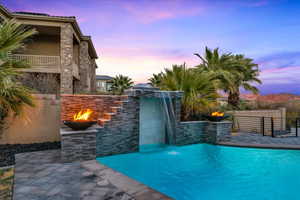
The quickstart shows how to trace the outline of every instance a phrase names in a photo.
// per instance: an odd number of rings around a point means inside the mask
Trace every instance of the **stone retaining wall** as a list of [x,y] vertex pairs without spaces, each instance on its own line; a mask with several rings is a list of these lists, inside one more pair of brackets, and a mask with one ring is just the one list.
[[180,122],[176,131],[176,145],[186,145],[190,144],[201,143],[205,141],[207,136],[205,133],[205,127],[207,126],[208,122],[202,121],[192,121],[188,122]]
[[200,143],[206,143],[215,144],[219,141],[225,138],[230,136],[232,123],[229,121],[216,122],[200,121],[193,121],[189,122],[181,122],[178,127],[176,133],[176,145],[184,145]]

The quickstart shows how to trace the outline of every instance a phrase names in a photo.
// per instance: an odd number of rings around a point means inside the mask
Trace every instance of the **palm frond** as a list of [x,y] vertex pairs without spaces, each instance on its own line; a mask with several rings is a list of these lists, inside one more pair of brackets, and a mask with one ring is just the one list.
[[27,28],[23,25],[19,23],[14,20],[10,20],[8,21],[4,21],[0,26],[0,52],[1,54],[16,50],[24,46],[24,40],[32,36],[37,33],[35,29]]
[[133,83],[132,79],[126,76],[121,75],[117,75],[117,76],[113,78],[112,83],[111,90],[116,94],[123,94],[125,90],[131,88],[133,84]]
[[9,56],[10,52],[18,49],[24,46],[24,40],[36,33],[36,31],[32,29],[27,28],[13,20],[5,21],[0,26],[0,120],[3,120],[10,112],[16,115],[20,115],[25,105],[26,106],[34,106],[34,101],[31,95],[31,90],[27,88],[22,85],[17,81],[17,77],[21,75],[20,69],[30,67],[27,62],[22,61],[18,61]]

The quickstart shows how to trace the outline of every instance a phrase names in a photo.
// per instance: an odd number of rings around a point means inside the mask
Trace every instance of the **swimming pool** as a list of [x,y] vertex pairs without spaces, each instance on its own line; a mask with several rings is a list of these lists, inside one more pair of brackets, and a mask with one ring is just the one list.
[[141,153],[134,153],[97,158],[101,163],[110,167],[177,200],[246,200],[291,200],[300,199],[300,151],[294,150],[280,150],[228,147],[203,144],[197,144],[188,146],[176,147],[172,146],[164,148],[161,148],[157,151],[149,151]]

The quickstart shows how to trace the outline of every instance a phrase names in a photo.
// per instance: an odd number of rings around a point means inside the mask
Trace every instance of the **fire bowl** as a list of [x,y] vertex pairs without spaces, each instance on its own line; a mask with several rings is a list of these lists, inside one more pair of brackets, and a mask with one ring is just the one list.
[[97,121],[63,121],[64,124],[69,127],[73,130],[84,130],[97,123],[95,122]]
[[224,116],[219,116],[205,115],[203,117],[208,120],[214,122],[219,122],[224,120],[230,117],[230,116],[225,114]]

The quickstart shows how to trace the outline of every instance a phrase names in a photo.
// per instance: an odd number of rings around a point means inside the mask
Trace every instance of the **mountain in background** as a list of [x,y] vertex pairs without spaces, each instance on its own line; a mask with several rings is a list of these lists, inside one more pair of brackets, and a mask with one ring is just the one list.
[[300,95],[298,95],[287,93],[281,93],[277,94],[273,94],[263,95],[245,94],[241,94],[241,99],[249,101],[256,101],[269,102],[276,103],[274,102],[279,102],[296,101],[294,100],[298,101],[299,100],[300,102]]

